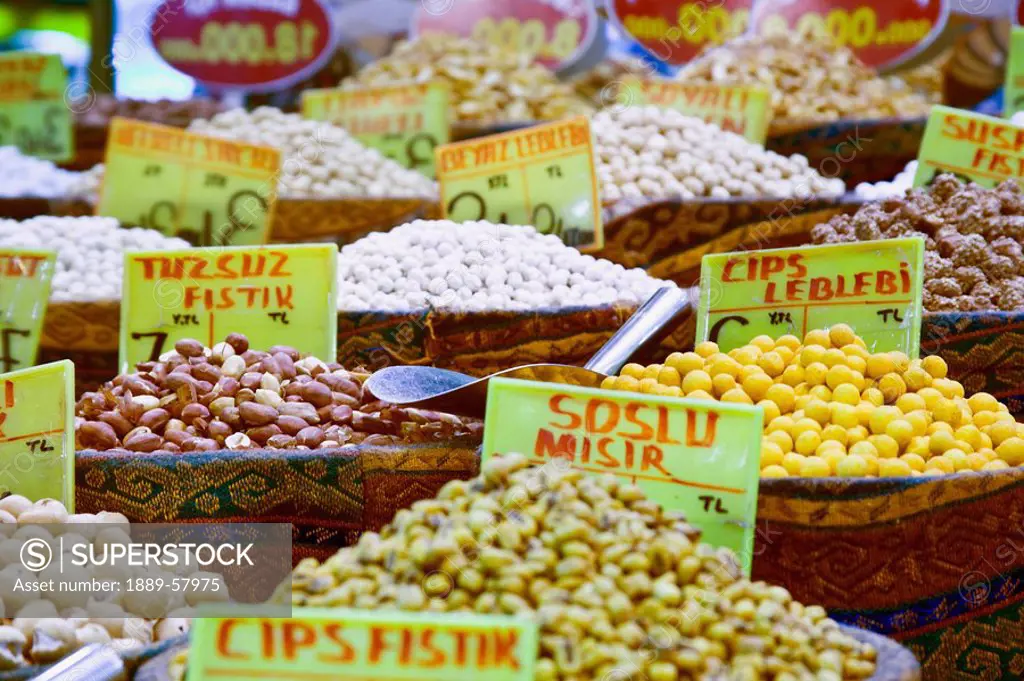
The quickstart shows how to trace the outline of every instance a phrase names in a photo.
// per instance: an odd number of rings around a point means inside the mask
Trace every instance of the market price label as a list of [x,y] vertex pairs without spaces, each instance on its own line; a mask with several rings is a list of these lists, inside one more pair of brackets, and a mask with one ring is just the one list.
[[937,105],[932,107],[926,126],[917,158],[918,164],[914,179],[914,187],[928,186],[940,173],[952,173],[962,180],[975,182],[982,186],[991,188],[1010,178],[1024,186],[1024,127],[1015,125],[1004,119],[944,106]]
[[751,568],[759,478],[763,412],[760,407],[529,381],[496,378],[489,381],[482,455],[483,459],[505,452],[524,452],[533,464],[550,466],[567,465],[598,475],[610,473],[641,487],[649,498],[667,510],[682,511],[703,533],[703,541],[736,551],[748,576]]
[[0,319],[0,371],[7,372],[35,364],[41,332],[50,293],[52,279],[55,269],[56,253],[52,251],[16,250],[0,249],[0,310],[4,314]]
[[125,254],[119,352],[122,373],[139,362],[156,361],[162,353],[170,351],[178,340],[194,338],[211,347],[232,332],[247,334],[254,348],[283,344],[328,360],[336,356],[337,315],[336,296],[337,245],[333,244],[307,245],[194,249],[174,251],[129,252]]
[[1009,51],[1008,55],[1004,93],[1004,116],[1009,118],[1019,111],[1024,110],[1024,27],[1012,26],[1011,30]]
[[0,498],[10,493],[23,495],[32,500],[51,498],[62,501],[70,512],[74,513],[74,454],[75,450],[74,419],[74,365],[68,359],[0,375]]
[[948,19],[950,8],[948,0],[782,0],[758,0],[754,5],[750,29],[754,34],[767,35],[782,33],[810,34],[822,36],[840,47],[847,47],[866,65],[876,68],[892,68],[920,53],[940,35]]
[[105,157],[106,169],[95,214],[117,218],[125,223],[154,229],[170,236],[178,236],[197,246],[262,244],[268,242],[276,196],[278,175],[281,167],[281,154],[277,149],[187,132],[178,128],[116,117],[111,122]]
[[771,119],[770,94],[766,88],[697,84],[659,79],[644,79],[632,78],[622,82],[619,100],[620,104],[645,106],[649,105],[675,110],[717,125],[725,131],[738,134],[753,142],[763,145],[766,141],[769,124]]
[[557,122],[441,146],[435,150],[442,211],[446,218],[458,222],[484,220],[496,223],[533,225],[539,232],[556,234],[567,244],[585,251],[602,248],[604,239],[589,120],[582,116]]
[[839,323],[849,324],[872,352],[900,350],[912,358],[918,357],[920,339],[924,245],[923,239],[917,237],[830,245],[707,255],[702,260],[696,341],[716,341],[723,353],[746,344],[761,333],[776,338],[789,333],[802,339],[808,330],[826,328]]
[[68,85],[66,72],[58,55],[26,52],[0,53],[0,146],[14,145],[24,154],[59,162],[70,160],[74,154],[72,115],[63,98]]
[[251,1],[218,2],[214,0],[164,0],[155,7],[149,19],[149,39],[159,55],[173,68],[203,83],[210,89],[267,92],[284,89],[316,73],[333,55],[337,37],[329,6],[323,0]]
[[[533,681],[539,641],[538,624],[531,619],[494,615],[355,610],[342,608],[316,609],[295,608],[292,618],[197,618],[192,625],[188,681],[250,681],[255,678],[302,679],[358,679],[362,681],[481,681]],[[451,579],[440,572],[434,572],[436,578]]]
[[410,33],[415,36],[425,33],[444,33],[473,38],[484,44],[501,46],[506,50],[523,54],[554,70],[569,67],[585,54],[596,38],[600,29],[600,22],[592,0],[450,0],[423,0],[414,11]]
[[330,122],[341,126],[357,139],[407,168],[414,169],[430,177],[436,177],[434,149],[439,145],[448,143],[450,136],[450,89],[445,82],[433,82],[424,84],[354,89],[320,89],[303,91],[301,101],[302,113],[305,118]]
[[673,65],[681,65],[693,60],[704,48],[720,45],[747,32],[754,0],[718,0],[712,4],[700,1],[630,0],[612,0],[606,3],[610,19],[625,33],[633,38],[656,58]]

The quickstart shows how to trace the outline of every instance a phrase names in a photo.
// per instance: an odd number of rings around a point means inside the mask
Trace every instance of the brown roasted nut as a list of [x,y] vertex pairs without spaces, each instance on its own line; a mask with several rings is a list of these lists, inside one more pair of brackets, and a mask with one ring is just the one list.
[[176,342],[174,347],[176,352],[183,356],[188,358],[195,357],[201,357],[204,353],[204,347],[198,340],[192,339],[184,339]]
[[150,428],[154,432],[159,432],[171,418],[170,412],[160,407],[147,411],[139,420],[139,425]]
[[278,417],[278,412],[275,408],[260,404],[254,401],[241,403],[238,407],[242,422],[248,426],[260,426],[274,423]]
[[139,452],[151,452],[159,448],[163,443],[163,438],[152,432],[137,429],[127,435],[124,440],[124,447],[129,450]]
[[325,438],[323,431],[319,427],[313,426],[308,426],[297,433],[295,439],[297,444],[312,448],[317,447]]
[[89,421],[80,425],[76,434],[79,447],[91,449],[104,450],[113,448],[117,446],[119,441],[119,437],[112,426],[102,421]]
[[241,334],[235,333],[231,333],[226,337],[225,342],[232,347],[236,354],[240,355],[246,352],[249,348],[249,342],[247,337]]

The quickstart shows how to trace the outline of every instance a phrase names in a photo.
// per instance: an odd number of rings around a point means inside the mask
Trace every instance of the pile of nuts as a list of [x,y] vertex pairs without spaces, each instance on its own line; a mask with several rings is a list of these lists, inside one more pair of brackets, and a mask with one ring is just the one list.
[[1024,191],[1011,179],[994,189],[985,189],[973,183],[965,184],[951,175],[942,174],[927,188],[914,190],[899,198],[890,198],[863,206],[855,214],[834,216],[829,222],[813,227],[811,237],[816,244],[862,241],[910,236],[923,236],[926,242],[923,306],[927,311],[1024,310]]
[[917,166],[917,160],[910,161],[891,181],[884,181],[872,183],[859,183],[855,188],[855,193],[857,197],[871,200],[903,196],[907,190],[912,188]]
[[677,78],[688,82],[746,86],[759,85],[770,90],[774,121],[795,121],[822,122],[843,119],[865,119],[924,116],[928,114],[932,103],[897,77],[883,78],[860,62],[848,48],[838,48],[825,39],[791,32],[766,36],[743,37],[710,49],[678,72]]
[[[142,619],[128,613],[146,608],[144,595],[139,592],[114,594],[111,600],[95,600],[85,591],[38,592],[31,587],[38,580],[59,579],[52,564],[38,573],[30,571],[23,565],[19,554],[26,541],[37,538],[48,543],[61,536],[65,547],[80,543],[126,543],[130,541],[128,520],[120,513],[70,514],[60,501],[45,499],[33,502],[19,495],[11,495],[0,499],[0,621],[0,675],[28,666],[50,664],[86,645],[96,643],[109,645],[119,652],[127,652],[160,641],[176,637],[189,630],[189,620],[170,611],[166,619]],[[181,612],[187,612],[189,604],[183,594],[179,594]],[[92,577],[87,572],[75,575],[75,580],[88,580]],[[13,588],[18,580],[29,588]],[[68,568],[63,574],[67,578],[74,568]],[[112,575],[96,575],[99,580]]]
[[99,95],[87,106],[74,102],[70,107],[75,116],[75,123],[84,126],[108,127],[111,118],[118,116],[178,127],[184,127],[196,118],[208,118],[223,110],[224,106],[215,100],[199,97],[181,101],[164,99],[152,101],[118,98],[112,95]]
[[563,243],[556,235],[542,235],[532,227],[475,222],[428,221],[418,220],[384,232],[372,233],[358,241],[342,248],[338,263],[338,309],[353,311],[408,311],[430,307],[460,310],[528,310],[643,302],[658,288],[675,284],[650,277],[641,269],[626,270],[622,265],[585,255]]
[[0,146],[0,198],[35,197],[49,199],[62,198],[69,194],[71,188],[78,179],[79,173],[63,170],[51,162],[31,156],[23,155],[16,146]]
[[327,363],[286,346],[273,346],[267,352],[250,349],[247,337],[233,332],[210,350],[194,339],[181,340],[157,361],[137,364],[137,372],[118,376],[97,391],[84,393],[75,407],[78,449],[123,450],[143,454],[154,454],[266,448],[283,449],[353,449],[357,444],[378,445],[441,441],[460,436],[482,434],[481,422],[425,410],[398,408],[375,400],[361,385],[368,374],[348,372],[335,362]]
[[837,196],[845,193],[845,185],[840,178],[827,179],[810,167],[803,155],[785,157],[716,126],[673,110],[647,106],[600,112],[593,117],[592,128],[602,202],[611,203],[621,199],[693,197],[784,197]]
[[52,280],[51,299],[55,301],[117,300],[121,295],[124,252],[130,250],[168,250],[189,248],[188,241],[165,236],[158,231],[140,228],[122,229],[117,219],[102,217],[64,217],[42,216],[23,221],[0,220],[0,248],[17,248],[53,250],[57,252],[56,269]]
[[671,354],[662,365],[627,364],[618,376],[605,379],[603,388],[762,406],[765,428],[761,456],[762,477],[899,477],[999,470],[1024,464],[1024,424],[1017,424],[1007,407],[987,392],[966,396],[963,385],[947,377],[947,364],[938,355],[911,360],[902,352],[869,352],[850,327],[842,323],[827,330],[811,330],[802,341],[791,334],[775,339],[763,334],[746,345],[723,354],[714,342],[699,342],[693,352]]
[[354,76],[342,82],[342,87],[349,88],[443,81],[450,85],[456,121],[488,123],[555,120],[592,111],[590,105],[576,95],[570,85],[559,82],[554,74],[542,65],[533,62],[528,55],[499,46],[445,34],[424,34],[414,41],[400,41],[388,56],[370,63]]
[[538,681],[632,678],[666,681],[690,679],[868,679],[875,671],[876,650],[844,633],[821,607],[796,603],[786,589],[742,578],[733,553],[700,542],[700,533],[678,512],[666,511],[645,496],[640,488],[611,476],[589,476],[556,459],[541,467],[528,468],[525,455],[508,454],[487,459],[477,479],[447,483],[435,499],[419,501],[399,513],[380,533],[369,533],[322,564],[305,558],[292,573],[293,606],[495,614],[534,618],[539,624],[540,645],[534,678]]

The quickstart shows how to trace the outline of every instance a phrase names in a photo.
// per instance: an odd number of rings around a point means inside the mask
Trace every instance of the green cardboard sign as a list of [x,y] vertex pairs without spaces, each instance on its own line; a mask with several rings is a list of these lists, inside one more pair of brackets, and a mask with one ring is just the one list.
[[281,156],[278,149],[191,133],[177,128],[116,117],[111,122],[105,157],[106,166],[96,214],[117,218],[126,224],[143,226],[185,239],[196,246],[259,245],[267,242],[273,218]]
[[534,225],[540,232],[556,234],[567,244],[585,251],[603,248],[604,238],[589,120],[582,116],[552,123],[441,146],[435,150],[442,211],[445,217],[458,222],[484,220],[495,223]]
[[0,375],[0,498],[9,492],[25,496],[32,500],[51,498],[62,501],[69,511],[74,512],[74,462],[75,442],[74,419],[74,365],[68,359]]
[[255,678],[298,680],[356,679],[364,681],[533,681],[538,647],[538,624],[534,619],[480,614],[295,608],[292,619],[245,617],[229,619],[201,618],[193,622],[188,668],[188,681],[251,681]]
[[649,79],[629,78],[623,83],[619,98],[620,103],[626,105],[654,106],[675,110],[716,125],[728,132],[736,133],[757,144],[764,145],[771,119],[770,94],[766,88],[750,86],[731,86],[689,83],[664,79]]
[[163,353],[172,350],[176,341],[193,337],[211,347],[232,332],[245,333],[255,349],[285,344],[330,362],[336,355],[337,316],[336,293],[337,245],[331,244],[193,249],[174,251],[126,252],[121,309],[119,357],[122,373],[139,362],[154,361]]
[[971,181],[991,189],[1009,178],[1024,184],[1024,127],[1015,125],[1003,119],[949,107],[936,105],[932,107],[918,153],[918,164],[914,179],[914,187],[928,186],[939,173],[951,173],[967,181]]
[[1016,113],[1024,109],[1024,27],[1012,26],[1011,29],[1009,51],[1007,58],[1007,63],[1004,93],[1004,116],[1009,119]]
[[450,89],[444,81],[384,87],[371,87],[355,89],[316,89],[303,91],[301,99],[302,113],[305,118],[331,122],[341,126],[362,143],[377,150],[407,168],[413,169],[433,178],[436,174],[434,149],[439,145],[448,143],[450,136]]
[[64,100],[68,84],[67,74],[58,55],[27,52],[0,53],[0,146],[15,145],[25,154],[59,162],[70,160],[74,154],[72,115]]
[[696,341],[712,340],[725,352],[741,346],[760,334],[778,337],[789,333],[802,339],[808,330],[826,328],[839,323],[849,324],[873,352],[899,350],[916,359],[920,342],[924,241],[918,237],[830,245],[705,255],[702,262]]
[[748,575],[751,568],[760,465],[763,412],[760,407],[546,383],[495,378],[489,381],[482,455],[484,459],[499,453],[521,452],[537,465],[563,465],[567,458],[573,466],[594,474],[612,473],[641,487],[649,498],[668,510],[683,511],[690,522],[702,530],[704,542],[734,550]]
[[56,254],[52,251],[4,249],[0,251],[0,310],[4,314],[0,319],[0,371],[7,372],[35,364],[41,332],[50,293],[52,278],[55,270]]

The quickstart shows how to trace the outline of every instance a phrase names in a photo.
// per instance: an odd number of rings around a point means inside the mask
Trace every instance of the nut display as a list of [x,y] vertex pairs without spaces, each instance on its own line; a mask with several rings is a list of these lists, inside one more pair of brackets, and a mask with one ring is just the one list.
[[842,323],[828,330],[810,330],[802,341],[791,334],[774,339],[762,334],[745,346],[723,353],[714,342],[700,342],[693,352],[671,354],[662,365],[627,364],[618,376],[606,378],[602,388],[758,405],[764,409],[765,432],[761,455],[762,477],[897,477],[998,470],[1024,464],[1024,429],[994,396],[982,392],[967,396],[963,385],[947,377],[947,365],[938,355],[911,360],[902,352],[869,352],[850,327]]
[[903,196],[907,190],[913,188],[913,182],[917,167],[917,160],[909,162],[905,168],[901,171],[890,181],[883,181],[872,183],[860,183],[855,188],[855,193],[858,197],[871,200]]
[[785,157],[716,126],[673,110],[647,106],[600,112],[593,117],[592,130],[598,166],[597,171],[602,201],[608,203],[623,199],[683,197],[801,197],[842,195],[846,188],[840,178],[826,178],[809,166],[806,157],[799,155]]
[[925,116],[933,103],[896,77],[882,77],[859,61],[849,49],[836,47],[825,39],[794,33],[744,37],[710,49],[678,72],[677,78],[692,83],[702,82],[726,85],[764,86],[770,91],[774,120],[821,122],[843,119],[863,119]]
[[451,88],[455,116],[458,121],[487,123],[553,120],[590,112],[591,106],[575,94],[572,86],[559,82],[553,73],[524,54],[500,46],[449,35],[432,33],[421,36],[416,40],[399,42],[388,56],[369,64],[352,77],[343,81],[341,86],[348,88],[430,82],[436,80],[447,82]]
[[358,241],[342,248],[338,263],[338,306],[344,310],[412,310],[427,307],[466,310],[528,310],[557,307],[594,306],[618,302],[640,303],[659,287],[675,285],[651,277],[640,269],[632,269],[584,254],[564,244],[557,236],[540,234],[533,227],[474,222],[428,221],[418,220],[384,232],[372,233]]
[[291,346],[273,346],[267,351],[252,350],[245,335],[234,333],[211,349],[194,339],[181,340],[157,362],[140,363],[135,373],[119,375],[95,392],[85,392],[75,406],[78,449],[125,450],[140,454],[157,454],[265,448],[284,449],[351,448],[358,444],[377,445],[441,441],[464,435],[478,435],[483,431],[480,422],[430,411],[396,407],[374,400],[362,387],[367,374],[346,371],[339,364],[301,355]]
[[51,299],[55,301],[82,300],[115,300],[120,298],[121,292],[124,252],[128,250],[164,250],[189,248],[188,241],[165,236],[158,231],[140,228],[122,229],[117,219],[102,217],[64,217],[43,216],[23,221],[0,220],[0,248],[20,248],[53,250],[57,252],[56,269],[52,280]]
[[965,184],[951,175],[939,175],[929,188],[912,190],[900,198],[890,198],[863,206],[855,214],[835,216],[828,222],[814,227],[811,232],[812,241],[817,244],[862,241],[909,236],[923,236],[925,242],[923,306],[927,311],[1024,310],[1024,194],[1015,182],[1008,180],[995,189],[985,189],[973,183]]
[[22,154],[16,146],[1,146],[0,151],[0,198],[10,198],[33,197],[52,199],[65,197],[78,179],[79,173],[63,170],[51,162]]
[[96,96],[91,102],[73,102],[70,108],[74,114],[76,123],[85,126],[107,127],[111,118],[118,116],[178,127],[184,127],[197,118],[208,118],[223,110],[223,105],[215,100],[197,97],[182,101],[165,99],[151,101],[119,98],[112,95],[101,94]]
[[539,623],[540,643],[535,676],[536,681],[630,678],[670,681],[690,679],[868,679],[875,670],[876,650],[843,633],[821,607],[796,603],[786,589],[743,579],[733,553],[700,542],[700,533],[678,512],[666,511],[645,497],[640,488],[611,476],[593,477],[569,468],[562,459],[531,469],[522,454],[506,454],[485,460],[479,478],[446,483],[435,499],[418,501],[402,511],[379,533],[368,533],[321,564],[314,559],[303,559],[292,574],[292,604],[298,606],[499,614],[533,618]]

